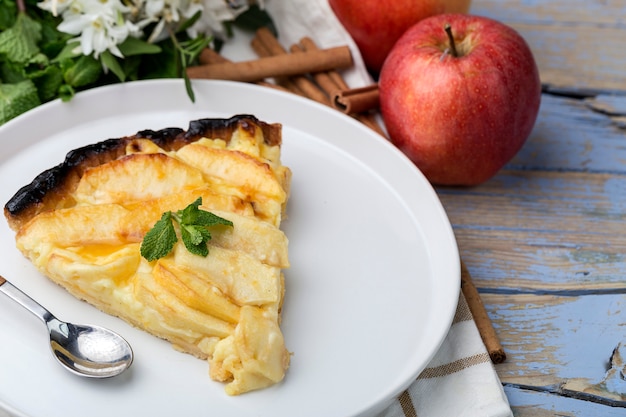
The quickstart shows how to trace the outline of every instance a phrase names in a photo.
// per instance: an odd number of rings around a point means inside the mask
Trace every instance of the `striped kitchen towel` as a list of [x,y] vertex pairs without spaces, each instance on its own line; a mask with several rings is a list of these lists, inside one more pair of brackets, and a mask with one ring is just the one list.
[[498,377],[485,347],[464,297],[461,292],[455,316],[450,330],[438,352],[414,383],[397,398],[389,408],[378,416],[383,417],[510,417],[512,413]]

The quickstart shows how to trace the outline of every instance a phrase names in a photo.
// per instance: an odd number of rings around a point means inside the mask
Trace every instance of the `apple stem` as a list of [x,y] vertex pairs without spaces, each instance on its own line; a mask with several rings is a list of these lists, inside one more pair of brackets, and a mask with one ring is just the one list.
[[450,45],[450,52],[453,57],[459,57],[456,47],[451,27],[449,23],[446,23],[444,27],[445,32],[447,33]]

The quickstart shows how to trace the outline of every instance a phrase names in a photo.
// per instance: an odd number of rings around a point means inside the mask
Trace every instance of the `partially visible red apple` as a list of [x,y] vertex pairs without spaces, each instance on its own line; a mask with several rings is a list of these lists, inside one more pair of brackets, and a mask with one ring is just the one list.
[[[408,30],[395,45],[384,64],[379,79],[381,113],[392,142],[410,158],[433,184],[448,185],[477,185],[492,177],[518,152],[529,136],[537,118],[541,96],[541,87],[536,62],[526,42],[515,30],[504,24],[484,17],[457,14],[436,15],[421,21]],[[444,28],[448,23],[453,36],[457,57],[453,52],[450,37]]]
[[379,72],[387,55],[395,43],[406,30],[418,21],[436,14],[449,13],[467,13],[470,5],[470,0],[394,0],[390,1],[372,0],[329,0],[330,5],[336,16],[352,37],[359,48],[368,69],[375,73]]

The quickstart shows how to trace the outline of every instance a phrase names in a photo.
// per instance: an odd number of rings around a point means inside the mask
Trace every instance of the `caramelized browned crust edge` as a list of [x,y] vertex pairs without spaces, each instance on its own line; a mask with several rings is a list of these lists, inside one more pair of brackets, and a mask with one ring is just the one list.
[[257,127],[262,129],[265,143],[272,146],[282,144],[281,124],[271,124],[263,122],[251,115],[236,115],[228,119],[210,118],[191,121],[187,131],[180,128],[167,128],[156,131],[152,130],[143,130],[131,136],[106,140],[69,151],[62,163],[43,172],[36,176],[31,183],[24,186],[5,204],[4,213],[10,227],[17,232],[22,225],[41,212],[70,206],[74,203],[71,196],[85,170],[114,160],[124,155],[128,144],[137,139],[148,139],[166,151],[178,150],[183,146],[205,137],[229,140],[235,130],[239,128],[253,131]]

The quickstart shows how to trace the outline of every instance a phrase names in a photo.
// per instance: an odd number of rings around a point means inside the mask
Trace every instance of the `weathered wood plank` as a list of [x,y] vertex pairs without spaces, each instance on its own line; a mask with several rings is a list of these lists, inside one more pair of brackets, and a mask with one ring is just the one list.
[[626,231],[626,175],[603,173],[596,174],[548,171],[522,171],[504,170],[491,180],[470,190],[454,188],[437,188],[438,194],[446,209],[452,224],[477,229],[502,229],[512,231],[536,230],[554,234],[553,241],[563,241],[557,234],[563,231],[614,236],[616,231]]
[[579,297],[546,295],[518,294],[483,294],[487,309],[507,353],[507,361],[495,367],[504,385],[529,388],[562,396],[626,408],[626,381],[620,378],[619,373],[625,371],[626,337],[623,332],[623,312],[626,307],[626,294],[613,294],[589,295]]
[[626,292],[626,285],[624,278],[626,245],[617,238],[605,239],[601,236],[569,233],[562,232],[561,237],[550,231],[524,231],[490,230],[455,227],[460,253],[481,293],[488,291],[540,293],[552,292],[570,294]]
[[474,0],[470,9],[471,13],[490,17],[508,24],[520,32],[529,44],[539,66],[542,82],[553,90],[587,92],[626,90],[626,56],[623,52],[623,34],[625,26],[626,6],[623,2],[617,1],[592,2],[583,0],[525,1]]
[[624,417],[624,409],[620,407],[613,407],[583,400],[555,395],[548,391],[546,392],[525,389],[513,386],[505,386],[505,392],[510,402],[513,413],[515,417],[603,417]]
[[558,24],[565,25],[574,23],[578,25],[582,24],[592,26],[624,28],[626,24],[626,6],[622,0],[554,0],[548,1],[540,0],[472,0],[471,12],[478,14],[497,14],[501,19],[516,22],[527,22],[549,24]]
[[535,126],[525,145],[507,167],[521,169],[598,172],[617,172],[626,173],[626,131],[623,127],[623,118],[626,114],[626,95],[601,96],[582,100],[543,94],[540,110]]

